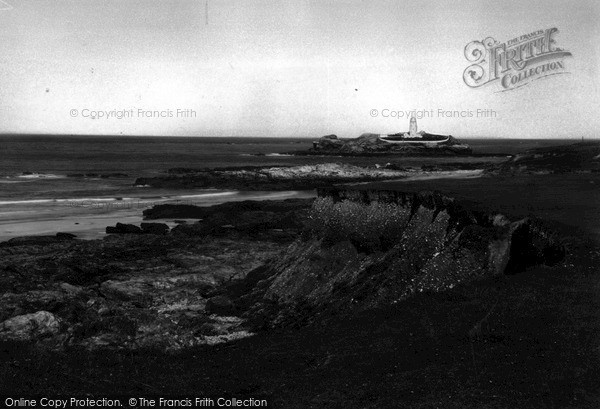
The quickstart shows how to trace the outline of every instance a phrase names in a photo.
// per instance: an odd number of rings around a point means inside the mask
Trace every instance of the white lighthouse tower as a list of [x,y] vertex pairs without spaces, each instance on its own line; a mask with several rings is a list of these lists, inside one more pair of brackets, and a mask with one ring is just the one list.
[[417,134],[417,122],[416,117],[412,116],[410,120],[409,135],[410,138],[416,138],[420,136],[420,135]]

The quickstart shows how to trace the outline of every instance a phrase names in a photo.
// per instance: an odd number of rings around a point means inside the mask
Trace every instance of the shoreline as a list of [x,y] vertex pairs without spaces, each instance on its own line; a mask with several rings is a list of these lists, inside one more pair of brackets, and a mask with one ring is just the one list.
[[[393,182],[410,181],[424,179],[480,177],[482,169],[466,170],[439,170],[425,171],[420,169],[408,168],[399,170],[373,167],[369,168],[327,163],[322,165],[308,166],[268,167],[230,167],[214,170],[172,169],[169,175],[152,179],[165,183],[161,190],[149,185],[149,191],[163,192],[163,195],[154,194],[135,197],[38,198],[29,200],[11,200],[0,202],[0,237],[0,241],[22,236],[53,234],[58,232],[75,234],[82,239],[103,238],[105,228],[118,222],[137,225],[143,221],[142,212],[155,206],[165,204],[181,204],[207,206],[221,203],[248,200],[264,200],[315,197],[315,188],[339,185],[352,186],[384,181]],[[199,174],[208,176],[204,179],[209,188],[186,187],[179,179],[193,178]],[[222,173],[229,174],[227,182],[223,183]],[[171,228],[177,225],[171,221],[163,220]],[[255,180],[256,184],[248,185],[248,179]],[[270,190],[260,191],[268,183]],[[164,188],[169,189],[169,194],[164,196]],[[448,164],[450,168],[463,165]],[[227,187],[239,189],[231,190],[222,190]]]
[[[139,225],[143,220],[143,211],[162,204],[185,204],[199,206],[208,206],[228,202],[237,202],[247,200],[272,200],[294,198],[307,198],[314,197],[315,193],[311,191],[222,191],[218,192],[211,190],[193,194],[189,191],[183,192],[179,195],[161,199],[156,198],[143,200],[118,200],[110,198],[101,198],[90,201],[86,199],[64,199],[61,203],[58,213],[56,207],[35,206],[36,202],[28,209],[20,212],[26,212],[28,216],[15,220],[19,213],[17,211],[0,213],[0,243],[15,237],[54,234],[59,232],[76,234],[78,239],[97,239],[105,236],[105,228],[118,222]],[[170,219],[160,220],[172,228],[178,225]],[[52,204],[57,202],[44,200],[43,204]],[[79,205],[73,206],[68,205],[70,200]],[[82,201],[89,204],[82,206]],[[31,213],[38,216],[31,217]],[[29,200],[24,202],[32,204]]]

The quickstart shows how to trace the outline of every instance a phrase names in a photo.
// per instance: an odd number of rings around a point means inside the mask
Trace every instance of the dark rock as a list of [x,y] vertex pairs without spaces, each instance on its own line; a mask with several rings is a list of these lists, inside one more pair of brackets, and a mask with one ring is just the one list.
[[73,295],[77,295],[83,292],[83,288],[79,286],[75,286],[65,282],[60,284],[59,283],[59,287],[68,294]]
[[[246,235],[265,240],[271,240],[280,242],[293,241],[293,234],[297,234],[303,226],[303,221],[306,217],[304,208],[307,204],[303,204],[300,210],[285,210],[294,208],[294,206],[282,206],[278,208],[273,206],[264,205],[264,209],[270,209],[274,211],[254,210],[242,210],[244,206],[237,211],[225,211],[226,208],[221,208],[214,206],[215,213],[209,214],[206,209],[200,210],[204,213],[202,221],[192,224],[180,224],[172,230],[173,234],[200,237],[208,236],[219,237],[237,235]],[[248,204],[248,208],[255,208],[255,206]]]
[[157,205],[149,209],[143,210],[144,219],[167,219],[176,217],[180,218],[195,219],[203,219],[211,217],[219,213],[227,214],[227,217],[234,216],[242,212],[251,211],[263,211],[280,213],[281,212],[295,211],[308,208],[314,199],[287,199],[289,200],[277,201],[268,200],[260,201],[251,201],[229,202],[208,207],[204,207],[191,205],[183,205],[171,204]]
[[191,219],[201,219],[205,217],[207,213],[206,208],[192,205],[166,204],[162,204],[160,205],[156,205],[149,209],[144,210],[143,213],[144,219],[165,219],[177,217]]
[[140,234],[142,233],[142,229],[140,227],[130,224],[117,223],[116,226],[107,226],[106,229],[106,233],[109,234]]
[[131,224],[127,224],[117,223],[116,226],[119,230],[125,233],[139,233],[141,232],[141,228],[137,226]]
[[36,341],[49,336],[57,334],[60,330],[60,321],[52,313],[45,311],[39,311],[34,313],[17,316],[0,323],[0,339],[4,341],[14,341],[27,342]]
[[143,281],[117,281],[109,280],[102,283],[100,287],[102,294],[111,299],[125,301],[133,302],[139,305],[146,305],[150,297],[150,292],[152,288],[151,284]]
[[108,268],[103,265],[99,265],[95,260],[91,260],[87,263],[82,261],[75,260],[67,265],[62,264],[58,266],[56,274],[53,278],[58,281],[62,281],[72,285],[82,285],[100,281],[113,274],[119,272],[119,269],[115,268]]
[[145,222],[140,224],[140,226],[143,232],[143,233],[150,234],[166,235],[169,231],[169,226],[163,223],[151,223]]
[[522,272],[528,267],[535,265],[554,265],[563,259],[566,254],[564,246],[559,238],[553,233],[544,228],[541,224],[535,222],[528,217],[513,224],[511,232],[509,258],[507,259],[505,271],[506,274],[514,274]]
[[56,237],[62,239],[75,239],[77,236],[75,234],[62,232],[58,232],[57,234],[56,232]]
[[205,310],[207,314],[214,314],[224,316],[228,316],[235,315],[236,311],[235,305],[233,303],[229,298],[225,296],[220,295],[211,298],[207,300]]
[[45,311],[54,312],[63,307],[69,301],[69,294],[63,291],[47,290],[33,290],[27,292],[18,294],[12,293],[6,293],[0,296],[0,321],[18,315],[40,311]]

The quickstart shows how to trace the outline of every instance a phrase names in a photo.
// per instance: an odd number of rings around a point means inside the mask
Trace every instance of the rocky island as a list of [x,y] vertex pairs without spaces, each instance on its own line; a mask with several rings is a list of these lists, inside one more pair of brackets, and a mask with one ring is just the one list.
[[297,155],[326,155],[349,156],[372,156],[389,154],[411,156],[435,156],[468,155],[472,153],[470,146],[461,143],[450,135],[439,135],[417,130],[416,118],[412,117],[410,121],[410,132],[402,132],[395,134],[385,135],[370,133],[365,133],[355,139],[341,139],[334,135],[327,135],[313,142],[313,147],[307,151],[292,152]]

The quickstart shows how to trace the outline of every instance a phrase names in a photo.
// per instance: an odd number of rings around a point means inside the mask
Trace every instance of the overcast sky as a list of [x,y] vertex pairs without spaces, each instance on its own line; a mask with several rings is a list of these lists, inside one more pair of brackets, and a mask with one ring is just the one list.
[[[18,133],[114,134],[236,136],[317,136],[334,133],[347,138],[364,132],[389,133],[407,130],[408,120],[382,117],[382,111],[434,110],[435,116],[419,120],[419,129],[458,136],[513,137],[592,137],[600,128],[600,8],[598,0],[420,1],[329,1],[179,0],[3,0],[0,4],[0,132]],[[464,84],[462,74],[469,63],[464,57],[464,47],[471,41],[492,37],[500,42],[556,26],[555,44],[574,55],[564,60],[567,74],[551,76],[510,92],[498,92],[499,84],[473,89]],[[438,111],[494,110],[496,118],[439,117]],[[133,117],[93,119],[85,116],[91,111],[133,110]],[[172,111],[173,118],[141,118],[138,111]],[[197,117],[177,117],[177,108],[194,110]],[[375,108],[380,113],[375,118],[370,112]]]

